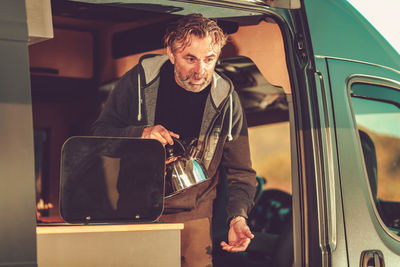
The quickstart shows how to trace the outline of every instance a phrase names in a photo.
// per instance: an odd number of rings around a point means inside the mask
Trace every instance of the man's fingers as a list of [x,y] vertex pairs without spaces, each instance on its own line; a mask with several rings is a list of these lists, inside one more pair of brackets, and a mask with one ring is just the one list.
[[179,139],[180,138],[179,134],[177,134],[171,131],[169,131],[169,133],[171,136]]
[[166,161],[165,165],[166,164],[167,165],[177,160],[177,157],[169,157]]
[[162,136],[166,141],[169,145],[173,145],[173,140],[171,136],[170,131],[169,131],[164,128],[160,133]]
[[252,239],[254,238],[254,236],[251,231],[249,227],[246,227],[243,232],[244,236],[244,237]]
[[245,251],[247,248],[250,242],[250,239],[246,238],[246,239],[241,240],[238,242],[230,242],[230,244],[225,243],[227,242],[222,241],[220,244],[223,250],[230,252],[238,252]]
[[158,132],[152,132],[150,135],[150,137],[151,139],[155,139],[162,143],[162,145],[166,145],[167,144],[167,140]]
[[233,246],[228,244],[224,241],[223,240],[220,244],[223,250],[231,252],[230,251],[232,250]]
[[235,222],[231,222],[230,229],[228,235],[228,243],[224,242],[223,240],[220,244],[223,250],[230,252],[238,252],[245,251],[250,243],[251,239],[255,237],[254,236],[245,221],[239,218]]
[[229,243],[224,242],[226,241],[221,241],[220,245],[221,245],[223,249],[231,251],[242,251],[246,250],[246,249],[250,243],[250,239],[248,238],[244,238],[234,241],[229,241]]
[[168,144],[173,145],[173,141],[172,137],[179,138],[179,135],[171,131],[169,131],[164,127],[161,125],[154,125],[156,126],[151,126],[147,127],[143,130],[142,137],[142,138],[146,138],[155,139],[159,141],[164,145]]
[[163,132],[163,137],[167,140],[168,144],[173,145],[174,143],[172,137],[174,137],[178,139],[179,137],[179,135],[171,131],[169,131],[164,128],[166,131],[165,133],[163,130],[162,134]]
[[249,227],[246,224],[242,225],[239,226],[239,222],[236,230],[235,230],[239,238],[250,238],[250,239],[254,238],[254,236],[251,231]]
[[254,237],[254,234],[251,233],[251,231],[248,231],[246,234],[247,237],[251,239],[255,238]]
[[159,132],[162,137],[166,140],[166,143],[164,145],[167,143],[170,145],[173,145],[174,143],[172,137],[179,138],[179,135],[173,132],[168,130],[164,127],[160,125],[156,125],[160,127]]
[[237,244],[233,246],[232,247],[231,252],[236,252],[245,251],[247,248],[250,242],[250,239],[247,238],[243,240]]

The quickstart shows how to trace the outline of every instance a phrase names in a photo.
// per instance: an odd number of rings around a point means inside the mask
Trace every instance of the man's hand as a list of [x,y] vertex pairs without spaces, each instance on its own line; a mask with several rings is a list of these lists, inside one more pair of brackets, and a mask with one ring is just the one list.
[[155,139],[162,143],[165,146],[167,144],[173,145],[173,141],[172,137],[179,138],[179,135],[171,131],[169,131],[164,127],[161,125],[154,125],[156,126],[151,126],[144,128],[141,138]]
[[250,241],[254,236],[251,232],[249,227],[248,226],[244,217],[238,216],[231,220],[230,224],[230,228],[228,234],[228,240],[229,244],[225,243],[227,242],[222,241],[221,244],[222,249],[231,252],[238,252],[245,251],[249,245]]

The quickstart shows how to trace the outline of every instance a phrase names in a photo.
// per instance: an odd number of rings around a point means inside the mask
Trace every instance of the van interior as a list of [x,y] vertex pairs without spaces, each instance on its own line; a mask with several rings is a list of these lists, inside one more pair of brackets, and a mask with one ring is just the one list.
[[[107,97],[120,77],[135,65],[142,55],[150,53],[165,53],[162,41],[166,25],[182,16],[177,8],[152,4],[108,5],[67,1],[53,1],[52,6],[54,38],[29,46],[35,150],[36,195],[38,222],[62,222],[59,203],[61,150],[65,141],[72,136],[90,136],[90,124],[97,118]],[[291,99],[291,87],[283,29],[273,16],[235,12],[221,8],[217,20],[220,26],[229,36],[227,44],[223,49],[216,69],[231,78],[240,97],[247,117],[253,166],[257,173],[259,185],[254,208],[249,217],[249,225],[257,234],[247,253],[228,254],[216,248],[214,252],[215,266],[221,266],[229,260],[233,266],[260,266],[268,262],[289,261],[276,266],[291,266],[292,257],[286,255],[293,254],[291,225],[291,173],[290,152],[289,103]],[[224,210],[224,185],[221,181],[219,198],[215,201],[213,226],[215,244],[226,237]],[[186,14],[200,12],[185,6]]]
[[[302,103],[301,99],[308,97],[306,90],[315,90],[304,85],[312,84],[302,74],[296,77],[295,67],[307,68],[308,50],[307,43],[301,43],[302,38],[294,33],[279,15],[268,9],[258,12],[257,4],[270,1],[189,1],[183,0],[169,1],[155,0],[141,1],[77,0],[51,0],[53,38],[43,41],[29,40],[30,74],[34,136],[36,199],[37,222],[56,225],[65,221],[60,212],[60,174],[62,167],[62,148],[68,138],[91,136],[90,127],[99,115],[108,96],[120,78],[135,65],[144,54],[166,54],[163,44],[163,38],[167,25],[184,15],[192,13],[201,13],[207,17],[215,18],[228,37],[228,41],[221,54],[215,69],[231,79],[240,97],[248,123],[251,157],[258,183],[254,207],[249,215],[248,223],[255,236],[246,252],[233,254],[219,250],[219,242],[226,239],[227,232],[225,209],[226,182],[222,179],[218,187],[219,193],[214,205],[213,228],[213,252],[214,266],[292,266],[295,240],[296,254],[313,264],[322,262],[321,250],[321,232],[309,229],[318,229],[321,213],[316,206],[321,205],[315,183],[320,177],[315,177],[313,158],[308,156],[318,149],[311,141],[309,118],[303,119],[303,108],[308,112],[310,107]],[[394,122],[387,120],[389,126],[396,125],[399,105],[398,94],[398,85],[379,86],[370,82],[369,78],[352,84],[349,97],[352,117],[359,134],[360,155],[364,160],[365,178],[368,178],[370,197],[381,225],[386,225],[396,241],[400,235],[399,200],[398,193],[400,160],[398,136],[389,136],[372,124],[368,126],[363,118],[369,116],[381,121],[390,115]],[[296,28],[301,20],[290,12],[286,20]],[[240,2],[252,5],[253,9],[243,8]],[[296,221],[294,241],[292,225],[293,217]],[[340,193],[354,188],[342,187]],[[380,93],[379,98],[374,94],[378,89]],[[326,91],[335,92],[333,86]],[[335,128],[337,137],[341,129]],[[285,14],[285,9],[280,9],[281,14]],[[370,107],[377,108],[375,114]],[[347,261],[352,260],[347,253]],[[343,150],[337,156],[343,156]]]

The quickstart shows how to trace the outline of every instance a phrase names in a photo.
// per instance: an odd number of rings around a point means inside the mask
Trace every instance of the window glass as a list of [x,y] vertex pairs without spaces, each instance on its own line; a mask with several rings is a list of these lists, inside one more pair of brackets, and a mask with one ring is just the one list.
[[365,165],[369,180],[374,200],[378,211],[383,221],[394,233],[399,234],[400,228],[400,125],[400,91],[392,88],[367,84],[357,83],[352,86],[352,91],[351,98],[364,157]]
[[278,189],[291,194],[291,174],[290,139],[289,122],[281,122],[279,123],[267,124],[249,128],[249,136],[252,164],[258,175],[265,178],[266,182],[263,189]]
[[[249,128],[249,136],[252,164],[257,174],[259,183],[262,177],[261,184],[263,191],[257,194],[255,200],[255,205],[249,214],[248,224],[259,240],[273,236],[280,236],[281,240],[286,240],[288,259],[292,256],[291,245],[293,240],[290,232],[292,219],[292,201],[290,139],[290,128],[288,120],[283,122],[266,124]],[[286,239],[282,236],[287,236]]]

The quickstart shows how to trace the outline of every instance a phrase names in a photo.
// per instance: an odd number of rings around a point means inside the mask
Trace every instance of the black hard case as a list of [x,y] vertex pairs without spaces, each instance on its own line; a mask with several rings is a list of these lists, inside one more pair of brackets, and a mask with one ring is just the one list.
[[165,150],[161,143],[155,140],[134,138],[76,136],[68,139],[64,144],[62,149],[61,166],[60,197],[60,212],[63,219],[69,223],[128,223],[151,222],[157,220],[162,213],[164,204],[165,172]]

